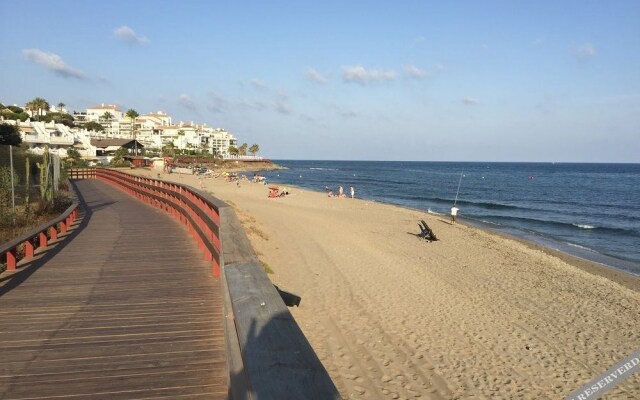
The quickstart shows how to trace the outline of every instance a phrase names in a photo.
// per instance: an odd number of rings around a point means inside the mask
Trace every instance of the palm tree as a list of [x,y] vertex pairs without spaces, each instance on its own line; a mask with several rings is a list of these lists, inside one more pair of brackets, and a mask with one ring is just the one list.
[[103,112],[102,119],[103,119],[108,122],[112,120],[114,117],[112,116],[114,115],[107,111],[104,114]]
[[131,120],[131,128],[133,136],[134,141],[135,153],[136,157],[138,154],[136,133],[135,119],[140,115],[134,109],[130,109],[126,112],[125,116]]
[[33,112],[37,112],[38,117],[38,121],[41,121],[42,111],[47,111],[51,108],[49,104],[45,99],[38,97],[26,104],[26,108],[32,111],[33,116]]
[[239,154],[243,156],[246,155],[247,147],[248,147],[247,143],[243,143],[238,149]]
[[259,152],[259,148],[260,149],[258,144],[253,144],[253,145],[249,147],[249,152],[253,155],[255,156],[256,153]]
[[59,102],[57,105],[59,112],[62,113],[66,104],[62,103],[64,102]]
[[162,149],[162,154],[165,156],[175,157],[175,144],[172,142],[168,142]]

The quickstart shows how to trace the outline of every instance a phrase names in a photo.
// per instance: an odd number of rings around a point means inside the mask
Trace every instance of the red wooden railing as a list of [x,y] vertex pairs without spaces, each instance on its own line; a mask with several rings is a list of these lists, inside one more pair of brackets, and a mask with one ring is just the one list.
[[68,171],[69,179],[75,180],[84,179],[92,179],[96,177],[96,168],[73,168]]
[[96,178],[121,188],[133,196],[147,203],[165,211],[185,225],[191,235],[196,241],[206,260],[212,262],[213,273],[216,277],[220,276],[221,261],[220,257],[221,251],[220,235],[219,231],[220,219],[218,207],[193,189],[185,185],[132,175],[120,171],[105,169],[95,169]]
[[[33,257],[36,249],[47,248],[49,240],[57,240],[59,234],[65,234],[78,215],[78,202],[74,201],[70,207],[62,214],[58,217],[47,222],[31,230],[25,234],[11,241],[0,246],[0,259],[6,263],[6,270],[11,272],[15,270],[19,261]],[[24,253],[18,252],[18,249],[24,244]]]

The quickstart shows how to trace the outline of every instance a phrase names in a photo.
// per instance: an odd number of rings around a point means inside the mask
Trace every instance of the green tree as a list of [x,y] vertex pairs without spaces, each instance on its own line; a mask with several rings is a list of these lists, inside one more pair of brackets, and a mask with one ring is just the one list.
[[111,165],[109,166],[115,166],[123,163],[124,161],[124,157],[127,153],[127,149],[126,149],[122,147],[115,151],[114,157],[111,160],[109,164]]
[[233,146],[229,146],[228,151],[229,154],[234,155],[238,155],[239,151],[239,149],[237,147]]
[[22,138],[21,138],[18,126],[5,123],[1,123],[0,126],[0,145],[6,145],[19,146],[22,142]]
[[11,105],[12,106],[5,107],[8,109],[12,111],[12,112],[17,114],[25,112],[24,111],[24,109],[20,107]]
[[[0,116],[1,116],[6,120],[19,120],[23,122],[29,119],[29,115],[23,111],[22,111],[18,113],[12,111],[11,108],[8,107],[1,110],[0,111]],[[15,107],[16,108],[14,109],[23,110],[18,107]]]
[[68,161],[70,161],[71,166],[74,167],[86,167],[88,166],[88,162],[82,158],[82,157],[80,153],[77,149],[73,148],[68,148],[67,151]]
[[89,131],[100,132],[104,131],[104,127],[100,124],[99,123],[94,121],[90,121],[84,125],[85,129]]
[[173,142],[168,142],[162,149],[162,155],[165,156],[174,157],[175,155],[175,146]]
[[254,155],[258,152],[259,152],[260,149],[258,144],[254,144],[250,146],[249,149],[248,149],[251,154]]
[[105,121],[109,122],[115,117],[108,111],[107,111],[100,117]]
[[51,112],[44,116],[43,120],[46,122],[54,122],[58,124],[63,124],[71,127],[75,126],[74,123],[73,117],[70,115],[65,113],[55,112]]
[[72,159],[74,159],[76,160],[81,158],[81,156],[78,150],[74,148],[71,148],[67,149],[67,156]]
[[58,109],[60,113],[63,113],[64,108],[66,105],[65,103],[61,102],[60,101],[57,105]]
[[248,145],[246,144],[248,143],[243,143],[238,149],[239,155],[243,155],[242,156],[246,155]]
[[49,111],[50,109],[50,105],[45,99],[38,97],[34,99],[31,102],[27,103],[26,108],[32,111],[32,113],[36,113],[38,117],[38,121],[40,121],[43,114],[43,112]]

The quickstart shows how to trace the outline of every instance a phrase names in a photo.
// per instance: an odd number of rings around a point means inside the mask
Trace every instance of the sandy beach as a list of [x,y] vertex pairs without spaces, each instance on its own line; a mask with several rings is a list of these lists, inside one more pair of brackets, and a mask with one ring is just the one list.
[[[345,399],[481,399],[486,398],[561,399],[640,348],[640,279],[553,252],[545,248],[461,224],[451,225],[448,218],[360,199],[330,198],[324,194],[288,187],[291,195],[269,200],[267,186],[248,182],[230,183],[221,178],[199,179],[195,176],[162,174],[163,179],[200,187],[234,207],[260,259],[272,269],[271,280],[280,287],[303,297],[301,306],[291,311]],[[640,399],[640,374],[636,374],[608,394],[607,399]],[[417,237],[419,220],[424,219],[441,240],[429,243]],[[135,170],[144,175],[156,177],[157,171]]]

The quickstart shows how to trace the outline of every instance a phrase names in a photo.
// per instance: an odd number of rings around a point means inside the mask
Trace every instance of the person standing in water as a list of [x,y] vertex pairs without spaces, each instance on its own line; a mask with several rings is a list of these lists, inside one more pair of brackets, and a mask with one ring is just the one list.
[[351,186],[350,189],[350,194],[352,199],[354,198],[355,194],[355,190],[353,186]]

